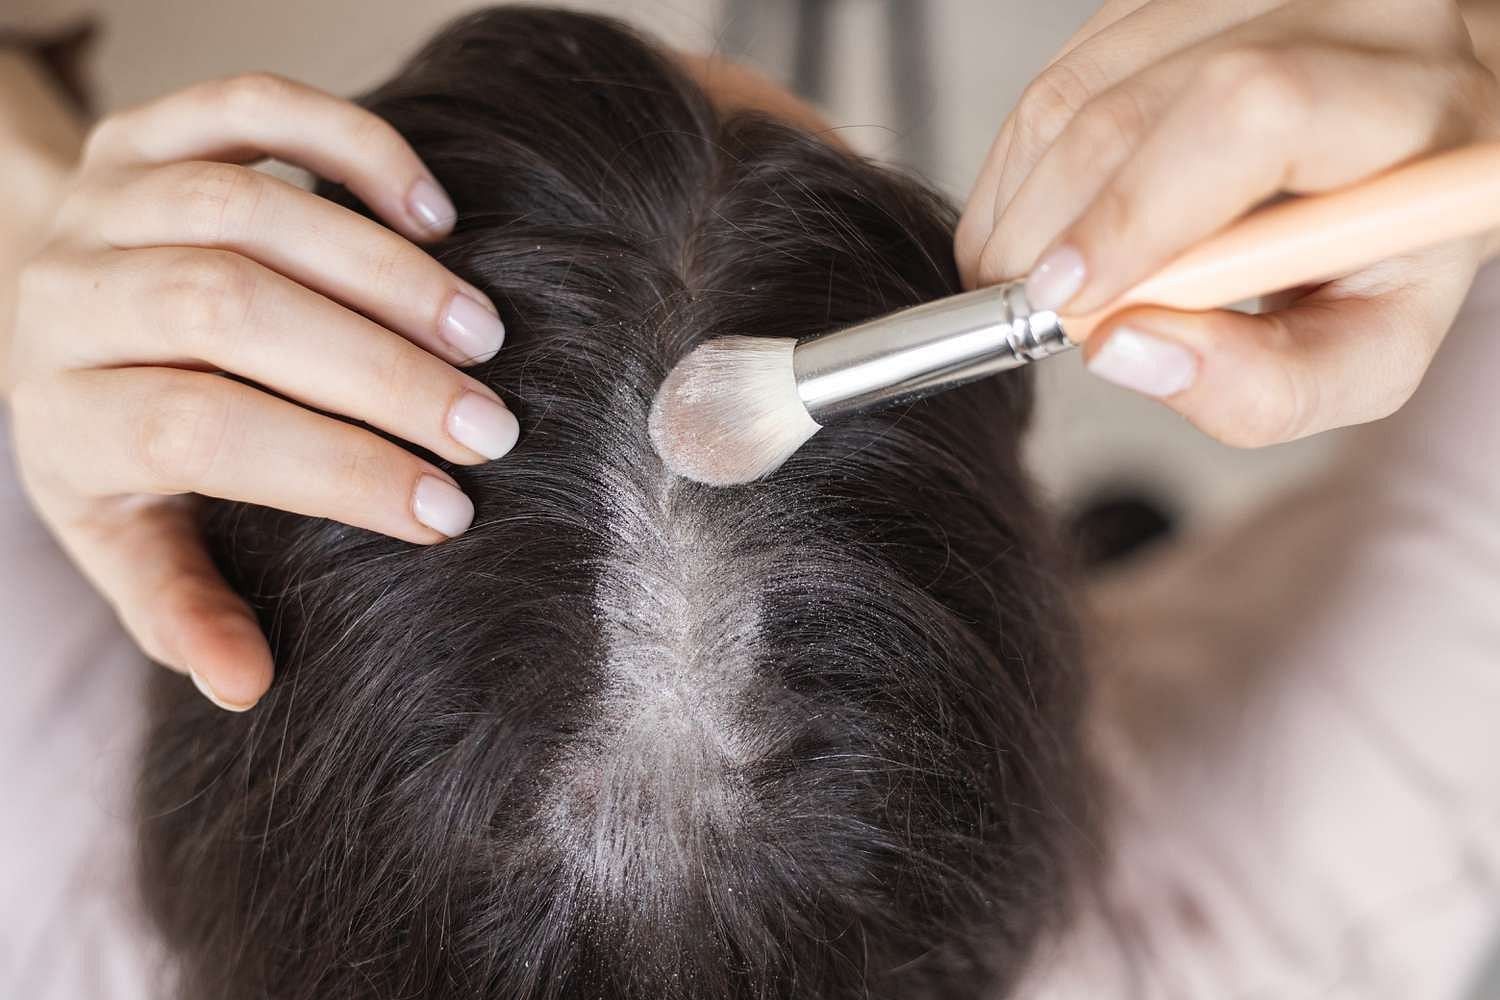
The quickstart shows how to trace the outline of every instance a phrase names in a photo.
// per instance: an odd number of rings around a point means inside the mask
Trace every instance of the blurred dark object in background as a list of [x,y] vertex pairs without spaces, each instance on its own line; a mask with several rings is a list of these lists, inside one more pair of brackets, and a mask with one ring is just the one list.
[[1111,488],[1092,492],[1074,512],[1065,517],[1065,537],[1072,544],[1077,565],[1087,572],[1122,562],[1173,536],[1179,525],[1179,515],[1171,506],[1140,488]]
[[0,29],[0,49],[22,49],[32,52],[63,94],[82,115],[91,115],[94,109],[84,64],[91,44],[95,40],[97,25],[90,18],[43,36]]

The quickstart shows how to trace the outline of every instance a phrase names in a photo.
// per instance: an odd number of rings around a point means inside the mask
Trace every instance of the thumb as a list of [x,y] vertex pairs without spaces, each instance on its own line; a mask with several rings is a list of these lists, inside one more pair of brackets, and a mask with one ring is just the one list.
[[1210,436],[1235,447],[1260,447],[1304,437],[1324,430],[1378,419],[1397,410],[1416,389],[1457,309],[1433,300],[1433,289],[1405,287],[1366,297],[1329,298],[1326,288],[1284,310],[1257,316],[1225,311],[1186,313],[1151,307],[1129,309],[1109,319],[1089,339],[1084,350],[1087,369],[1104,379],[1161,400]]
[[253,612],[222,578],[204,547],[194,515],[196,498],[188,497],[125,498],[58,532],[82,569],[114,607],[127,631],[148,655],[173,670],[190,674],[201,692],[221,708],[240,712],[254,706],[269,687],[273,671],[271,652]]

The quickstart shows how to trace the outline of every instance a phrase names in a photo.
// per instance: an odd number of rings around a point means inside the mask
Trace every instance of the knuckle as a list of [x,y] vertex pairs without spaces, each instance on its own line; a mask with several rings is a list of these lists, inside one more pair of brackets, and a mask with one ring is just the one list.
[[1255,132],[1277,130],[1295,126],[1303,120],[1312,106],[1308,84],[1295,59],[1285,53],[1263,48],[1248,47],[1227,51],[1209,60],[1202,71],[1202,92],[1216,106],[1225,110],[1228,120],[1235,125]]
[[406,341],[393,337],[382,337],[368,347],[367,362],[369,366],[369,387],[375,399],[400,400],[421,399],[429,395],[421,383],[420,373],[425,370],[425,366],[415,363]]
[[225,394],[213,391],[215,387],[177,378],[142,399],[134,426],[134,456],[152,488],[164,492],[183,492],[191,490],[205,479],[221,453],[230,418],[230,406]]
[[165,313],[160,329],[171,341],[185,346],[199,343],[205,338],[219,336],[244,326],[255,296],[258,279],[250,262],[232,253],[211,251],[191,251],[180,255],[165,265],[157,297]]
[[121,115],[113,114],[105,117],[94,124],[85,135],[81,156],[82,161],[86,163],[96,162],[106,151],[118,145],[123,129]]
[[385,445],[381,439],[366,435],[361,435],[343,450],[334,464],[334,481],[337,493],[351,510],[374,510],[389,506],[399,483],[414,481],[415,476],[408,476],[392,454],[394,447]]
[[378,288],[409,286],[415,276],[421,273],[415,251],[391,238],[383,240],[381,247],[372,250],[369,260],[368,273],[371,287]]
[[347,119],[347,139],[351,148],[388,152],[405,145],[405,141],[396,129],[385,120],[372,112],[353,104],[348,104],[347,109],[350,113]]
[[1300,347],[1293,330],[1274,313],[1265,315],[1266,322],[1255,329],[1253,347],[1242,344],[1239,350],[1230,350],[1229,357],[1237,357],[1235,380],[1210,395],[1198,395],[1197,400],[1204,412],[1189,415],[1195,424],[1218,440],[1232,447],[1254,449],[1294,440],[1322,429],[1323,391],[1315,376],[1298,358]]
[[282,108],[297,93],[297,85],[288,79],[270,72],[258,71],[236,75],[222,82],[221,91],[217,96],[220,111],[239,121],[255,121]]
[[213,162],[200,162],[177,165],[168,169],[168,189],[176,212],[189,226],[192,242],[204,245],[219,245],[233,241],[236,234],[247,230],[265,194],[266,179],[259,173],[238,165]]
[[1078,147],[1075,154],[1087,160],[1094,160],[1107,150],[1123,150],[1135,146],[1146,131],[1148,123],[1146,113],[1139,100],[1127,90],[1121,89],[1116,93],[1091,103],[1078,116],[1074,125],[1078,130]]
[[1320,389],[1315,379],[1299,377],[1291,367],[1277,364],[1258,385],[1247,385],[1248,392],[1240,406],[1232,408],[1220,437],[1225,443],[1244,448],[1258,448],[1291,441],[1305,436],[1315,430],[1313,422],[1319,410]]
[[1050,146],[1074,117],[1092,99],[1093,91],[1083,73],[1069,60],[1063,58],[1041,73],[1024,91],[1015,111],[1016,140],[1025,149],[1036,151]]
[[1292,441],[1310,434],[1316,429],[1313,423],[1320,410],[1319,400],[1321,393],[1316,379],[1296,376],[1290,368],[1281,367],[1277,378],[1271,383],[1276,387],[1265,395],[1263,406],[1250,422],[1251,430],[1257,432],[1260,446]]

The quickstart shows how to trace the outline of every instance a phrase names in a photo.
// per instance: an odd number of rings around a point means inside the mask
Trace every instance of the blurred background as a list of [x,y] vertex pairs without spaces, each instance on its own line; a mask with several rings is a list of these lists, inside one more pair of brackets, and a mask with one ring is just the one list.
[[[757,66],[818,104],[856,149],[916,169],[960,201],[966,194],[993,138],[1026,84],[1097,7],[1097,0],[563,0],[554,4],[606,12],[625,18],[683,49],[722,51]],[[200,79],[248,70],[272,70],[348,95],[376,84],[444,21],[482,4],[467,0],[195,0],[9,0],[61,21],[87,10],[98,14],[102,29],[89,64],[103,110],[134,103]],[[1166,409],[1089,378],[1076,354],[1041,365],[1041,408],[1032,441],[1033,465],[1044,487],[1063,504],[1116,491],[1144,494],[1179,512],[1188,528],[1208,527],[1304,474],[1327,456],[1330,442],[1322,439],[1256,452],[1239,452],[1207,440]]]

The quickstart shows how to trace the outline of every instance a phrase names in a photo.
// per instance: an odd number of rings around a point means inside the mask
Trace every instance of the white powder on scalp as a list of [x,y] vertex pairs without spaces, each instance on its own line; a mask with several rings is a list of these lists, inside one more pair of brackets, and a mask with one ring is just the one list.
[[606,655],[602,712],[565,761],[552,818],[581,887],[609,898],[658,896],[679,889],[702,869],[702,858],[742,821],[746,793],[736,777],[739,769],[757,754],[738,718],[748,698],[760,650],[761,606],[748,573],[737,561],[721,526],[717,531],[699,505],[679,503],[681,491],[693,487],[662,471],[605,469],[608,547],[595,595]]

